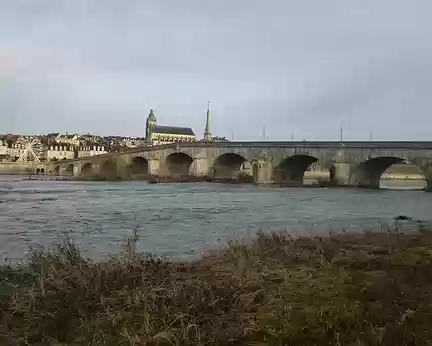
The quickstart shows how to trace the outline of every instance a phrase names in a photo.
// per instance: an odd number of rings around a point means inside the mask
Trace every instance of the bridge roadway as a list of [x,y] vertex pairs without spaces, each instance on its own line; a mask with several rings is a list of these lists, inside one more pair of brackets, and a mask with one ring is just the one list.
[[417,141],[348,141],[342,143],[338,141],[293,141],[275,142],[263,141],[261,142],[205,142],[183,143],[130,149],[122,151],[46,164],[46,171],[77,176],[108,176],[129,177],[134,175],[171,176],[189,176],[222,179],[236,178],[240,175],[249,174],[256,183],[302,183],[305,171],[312,165],[319,165],[323,168],[330,170],[330,178],[333,185],[359,186],[377,188],[382,174],[387,168],[396,163],[409,162],[418,166],[422,169],[427,183],[428,189],[432,191],[432,141],[423,142]]

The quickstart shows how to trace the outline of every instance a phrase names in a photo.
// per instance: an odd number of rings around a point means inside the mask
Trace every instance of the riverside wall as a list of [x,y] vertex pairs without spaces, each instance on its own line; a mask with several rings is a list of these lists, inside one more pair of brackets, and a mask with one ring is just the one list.
[[46,169],[45,164],[32,164],[10,163],[0,162],[0,174],[6,175],[25,174],[35,174],[38,170],[38,168],[40,172],[41,170],[46,171]]

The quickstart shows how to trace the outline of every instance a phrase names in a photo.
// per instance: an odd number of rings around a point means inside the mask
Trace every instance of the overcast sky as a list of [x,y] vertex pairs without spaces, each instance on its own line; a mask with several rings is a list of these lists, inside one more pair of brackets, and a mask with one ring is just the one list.
[[0,0],[0,133],[30,133],[69,132],[139,136],[144,136],[145,120],[150,108],[154,108],[159,124],[189,126],[202,138],[208,99],[212,102],[212,134],[238,140],[261,139],[264,126],[269,140],[290,140],[293,132],[296,140],[326,140],[339,139],[339,123],[343,123],[345,139],[367,140],[371,130],[375,140],[432,140],[432,1],[428,0],[212,0]]

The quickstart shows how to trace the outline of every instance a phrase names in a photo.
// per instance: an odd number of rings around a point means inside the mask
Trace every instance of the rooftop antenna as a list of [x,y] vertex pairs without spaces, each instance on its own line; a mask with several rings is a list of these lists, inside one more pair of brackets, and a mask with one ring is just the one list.
[[292,132],[291,136],[291,140],[294,141],[294,132]]
[[372,141],[372,131],[370,131],[369,134],[369,141]]
[[343,144],[343,123],[341,120],[340,127],[340,143]]

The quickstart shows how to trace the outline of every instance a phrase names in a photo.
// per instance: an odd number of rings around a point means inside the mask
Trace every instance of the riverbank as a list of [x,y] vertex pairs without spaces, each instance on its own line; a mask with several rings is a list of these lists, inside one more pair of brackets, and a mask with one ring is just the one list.
[[432,283],[432,232],[423,231],[407,234],[392,232],[381,232],[360,234],[342,234],[321,238],[293,238],[283,233],[259,234],[250,243],[231,243],[225,248],[209,254],[196,261],[174,262],[155,257],[138,255],[135,250],[136,235],[128,239],[121,254],[114,259],[102,262],[93,262],[82,257],[76,247],[68,243],[49,253],[33,252],[29,264],[16,268],[2,268],[0,294],[0,344],[19,345],[23,342],[33,345],[61,344],[124,345],[253,345],[389,345],[426,344],[432,332],[429,317],[432,313],[432,296],[428,293]]
[[[390,180],[411,181],[423,181],[425,180],[424,175],[415,173],[393,172],[389,172],[391,173],[383,173],[381,177],[381,180]],[[330,180],[330,173],[326,171],[320,172],[316,172],[313,171],[309,172],[305,172],[305,179],[329,180]]]

